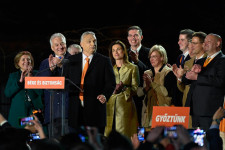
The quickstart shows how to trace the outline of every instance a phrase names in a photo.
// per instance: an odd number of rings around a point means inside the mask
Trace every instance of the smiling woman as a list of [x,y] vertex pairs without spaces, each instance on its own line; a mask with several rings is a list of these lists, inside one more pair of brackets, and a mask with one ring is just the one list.
[[137,91],[138,96],[142,96],[145,95],[144,102],[143,100],[142,117],[142,126],[148,128],[152,127],[151,126],[151,120],[152,116],[153,106],[170,106],[171,104],[172,98],[174,97],[176,85],[176,78],[173,73],[171,68],[167,66],[167,62],[168,60],[166,51],[163,46],[159,45],[154,45],[150,50],[149,55],[149,59],[153,68],[152,70],[146,70],[144,73],[143,77],[144,83],[143,88],[138,89],[138,93]]
[[10,124],[14,127],[18,128],[22,128],[25,126],[20,126],[18,120],[19,118],[23,117],[27,117],[31,115],[33,110],[38,110],[43,108],[41,96],[42,96],[42,90],[38,89],[24,89],[24,81],[26,76],[32,76],[34,75],[38,72],[32,69],[34,65],[34,60],[30,52],[26,51],[22,51],[17,54],[14,59],[14,64],[18,71],[11,73],[10,74],[6,85],[5,92],[5,96],[11,99],[11,108],[10,108],[8,120]]

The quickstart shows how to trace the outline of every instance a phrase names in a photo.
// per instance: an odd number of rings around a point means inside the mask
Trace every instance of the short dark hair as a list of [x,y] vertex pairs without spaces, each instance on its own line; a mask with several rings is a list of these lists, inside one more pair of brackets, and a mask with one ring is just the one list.
[[128,28],[127,32],[129,32],[131,30],[138,30],[141,37],[142,35],[142,29],[138,26],[132,26]]
[[184,29],[180,31],[180,34],[182,34],[186,35],[188,41],[191,40],[192,36],[192,34],[195,32],[193,30],[189,29]]
[[205,39],[205,37],[208,35],[205,33],[200,31],[198,32],[194,32],[192,35],[192,37],[198,37],[201,43],[203,43]]

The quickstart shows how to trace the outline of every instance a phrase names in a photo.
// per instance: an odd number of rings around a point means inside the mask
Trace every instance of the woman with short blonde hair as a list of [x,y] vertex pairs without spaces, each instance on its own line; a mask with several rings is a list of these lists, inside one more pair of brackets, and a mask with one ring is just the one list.
[[142,89],[138,89],[137,95],[141,97],[141,96],[145,95],[145,97],[143,101],[142,116],[142,126],[148,128],[152,127],[151,126],[151,122],[152,116],[153,106],[170,106],[172,103],[172,98],[174,97],[175,93],[175,88],[177,88],[176,83],[176,78],[174,74],[173,73],[171,68],[167,66],[168,61],[167,54],[165,48],[161,45],[154,45],[150,50],[149,55],[149,59],[153,69],[147,70],[145,71],[143,76],[144,84]]

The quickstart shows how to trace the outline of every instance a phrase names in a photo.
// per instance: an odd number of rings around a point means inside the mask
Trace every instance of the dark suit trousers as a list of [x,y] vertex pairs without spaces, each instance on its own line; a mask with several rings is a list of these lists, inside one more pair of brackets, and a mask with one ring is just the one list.
[[212,122],[212,117],[206,116],[202,117],[200,116],[192,115],[192,124],[193,128],[199,127],[205,131],[207,131],[209,129]]
[[[88,126],[85,122],[84,107],[80,105],[82,104],[80,102],[79,113],[79,119],[78,117],[79,123],[79,127],[83,126],[85,126],[83,127]],[[104,135],[105,127],[98,127],[97,126],[98,130],[99,133]],[[78,133],[79,131],[81,129],[78,129]]]

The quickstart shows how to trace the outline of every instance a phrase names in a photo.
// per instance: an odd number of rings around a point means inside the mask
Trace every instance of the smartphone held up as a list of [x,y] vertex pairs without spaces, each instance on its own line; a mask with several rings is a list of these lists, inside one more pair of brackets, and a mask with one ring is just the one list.
[[19,118],[19,124],[20,126],[29,125],[33,125],[32,121],[31,123],[30,120],[33,120],[36,119],[32,116],[28,116],[30,117]]

